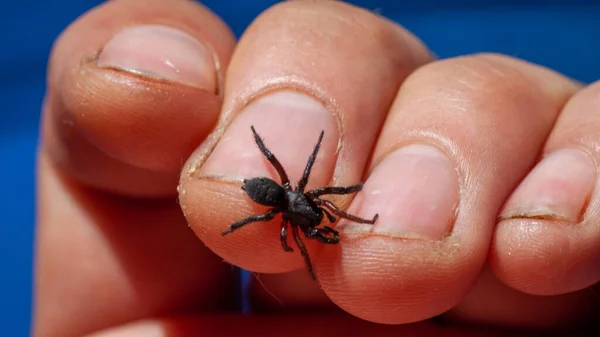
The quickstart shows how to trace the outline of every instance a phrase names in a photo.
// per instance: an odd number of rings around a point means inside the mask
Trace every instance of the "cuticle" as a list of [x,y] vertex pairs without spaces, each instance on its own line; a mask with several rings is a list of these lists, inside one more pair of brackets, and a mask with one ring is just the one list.
[[213,63],[216,77],[217,81],[215,90],[215,94],[222,100],[223,100],[224,94],[224,77],[222,73],[222,70],[220,60],[217,54],[211,45],[207,43],[211,52],[213,56]]
[[582,208],[578,216],[578,223],[583,223],[586,217],[587,212],[593,196],[596,190],[596,189],[598,177],[596,174],[596,180],[595,178],[593,189],[592,187],[592,192],[588,195],[587,196],[585,200]]
[[229,185],[233,185],[237,186],[241,181],[242,183],[244,179],[240,178],[233,178],[229,176],[221,175],[203,175],[198,177],[198,179],[208,181],[210,181],[222,183]]
[[[595,175],[594,183],[591,189],[591,192],[587,195],[581,210],[578,215],[577,223],[583,223],[586,217],[586,215],[589,209],[589,206],[595,194],[597,194],[598,180],[599,175],[598,168],[598,162],[591,152],[586,147],[579,145],[570,148],[576,149],[584,153],[587,158],[591,161]],[[568,148],[562,148],[567,150]],[[552,151],[555,152],[556,150]]]
[[439,243],[443,242],[448,239],[451,235],[445,235],[439,239],[435,239],[423,237],[416,237],[418,236],[411,237],[399,235],[391,233],[384,232],[362,231],[341,231],[340,235],[344,237],[344,242],[349,242],[362,239],[369,238],[378,237],[391,239],[404,241],[417,242],[432,242]]

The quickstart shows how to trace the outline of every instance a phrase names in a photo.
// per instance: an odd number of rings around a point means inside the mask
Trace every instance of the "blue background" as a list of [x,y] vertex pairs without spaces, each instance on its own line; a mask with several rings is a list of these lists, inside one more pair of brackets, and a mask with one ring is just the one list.
[[[47,57],[54,39],[74,19],[102,1],[80,0],[43,0],[14,1],[2,0],[0,10],[0,169],[0,316],[2,336],[28,336],[31,307],[33,234],[34,230],[34,164],[40,107],[45,88],[45,72]],[[482,51],[502,52],[553,68],[581,81],[588,82],[600,79],[600,1],[561,1],[557,0],[501,1],[470,0],[454,1],[390,1],[355,1],[354,3],[378,12],[401,23],[422,39],[441,58]],[[228,22],[238,36],[255,16],[276,1],[211,0],[203,2]]]

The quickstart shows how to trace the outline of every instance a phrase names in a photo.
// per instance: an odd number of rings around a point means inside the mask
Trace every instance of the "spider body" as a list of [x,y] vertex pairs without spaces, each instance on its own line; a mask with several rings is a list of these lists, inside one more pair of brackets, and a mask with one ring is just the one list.
[[255,141],[261,151],[275,168],[281,178],[281,185],[269,178],[261,177],[245,179],[242,188],[254,202],[271,208],[265,213],[248,217],[230,225],[222,234],[224,236],[252,222],[272,220],[277,213],[282,213],[282,220],[280,228],[280,239],[283,250],[287,252],[293,252],[287,241],[289,225],[292,230],[292,235],[303,257],[310,276],[315,279],[310,258],[303,242],[299,235],[300,230],[308,238],[327,244],[337,244],[339,240],[339,232],[328,226],[318,227],[325,216],[333,224],[336,220],[332,213],[342,218],[361,223],[374,224],[378,217],[378,213],[370,220],[357,217],[341,210],[331,202],[319,197],[329,194],[348,194],[360,191],[362,187],[361,183],[347,187],[324,187],[304,192],[313,165],[320,147],[324,132],[322,131],[312,154],[309,158],[304,172],[295,189],[293,189],[285,171],[277,159],[266,147],[252,125],[251,129],[254,135]]
[[319,226],[324,216],[323,212],[317,205],[317,204],[300,192],[286,189],[271,179],[263,177],[257,178],[245,179],[242,188],[250,197],[256,203],[266,206],[276,207],[282,214],[283,219],[295,225],[299,225],[304,232],[308,228]]
[[324,216],[323,211],[317,206],[315,202],[308,198],[303,193],[295,191],[289,191],[287,194],[288,209],[282,212],[282,218],[295,225],[300,226],[303,232],[310,228],[318,226],[321,222]]
[[286,189],[281,186],[271,179],[264,177],[258,177],[260,178],[244,179],[244,184],[242,188],[254,202],[265,206],[278,207],[284,206],[286,195]]

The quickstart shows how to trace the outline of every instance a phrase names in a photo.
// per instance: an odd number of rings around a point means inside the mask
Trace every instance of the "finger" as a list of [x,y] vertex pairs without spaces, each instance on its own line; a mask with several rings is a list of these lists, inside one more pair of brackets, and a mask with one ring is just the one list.
[[154,336],[158,337],[217,336],[229,336],[248,335],[249,330],[252,336],[312,336],[343,337],[357,335],[367,335],[375,337],[394,336],[440,336],[449,337],[462,336],[466,337],[487,336],[495,337],[508,336],[528,336],[533,334],[497,331],[480,329],[449,327],[444,327],[425,322],[399,326],[383,325],[371,323],[341,313],[326,313],[322,314],[308,313],[284,315],[245,316],[235,314],[207,315],[188,317],[178,317],[140,321],[91,334],[89,337],[121,337]]
[[524,292],[544,295],[561,294],[586,288],[600,281],[600,196],[597,191],[600,156],[600,136],[598,129],[600,118],[597,107],[600,102],[600,81],[581,91],[570,100],[563,110],[544,147],[542,158],[511,196],[504,208],[496,233],[491,259],[494,272],[508,285]]
[[554,296],[537,296],[521,292],[502,283],[489,268],[485,268],[478,281],[472,288],[459,305],[443,315],[443,319],[447,322],[491,327],[534,330],[551,332],[562,331],[578,328],[584,329],[592,325],[597,325],[597,313],[600,308],[600,298],[593,289],[586,289],[572,293]]
[[[99,192],[94,187],[131,196],[171,196],[176,189],[177,171],[149,164],[134,158],[158,156],[167,147],[176,152],[184,153],[180,140],[164,138],[184,121],[200,123],[179,129],[184,138],[203,128],[204,113],[217,115],[220,108],[208,109],[218,98],[211,89],[195,87],[177,76],[200,78],[205,72],[185,68],[180,52],[189,39],[167,28],[171,35],[155,25],[169,26],[211,46],[224,62],[229,56],[226,44],[232,44],[231,36],[222,23],[205,9],[190,2],[154,1],[112,1],[89,12],[68,28],[55,44],[50,64],[48,93],[44,113],[44,130],[39,163],[39,214],[36,256],[36,277],[35,332],[36,336],[70,336],[148,316],[230,304],[232,271],[220,259],[199,244],[189,229],[174,198],[150,199],[123,198]],[[147,65],[155,61],[149,52],[144,59],[138,52],[155,50],[161,46],[169,46],[169,61],[181,71],[157,80],[161,64]],[[116,146],[120,138],[125,148],[138,143],[139,148],[129,147],[130,163],[117,159],[118,155],[99,144],[105,141]],[[144,66],[115,71],[115,54],[130,57],[128,66]],[[138,43],[134,50],[118,49],[115,40],[123,39],[124,34]],[[112,56],[102,68],[92,60],[102,48],[98,63],[112,47]],[[166,34],[152,39],[143,31],[150,26],[153,33],[161,30]],[[158,139],[167,140],[159,152],[148,145]],[[152,76],[137,74],[135,70],[158,71]],[[169,124],[167,120],[179,118],[179,122]],[[128,142],[129,137],[138,137],[137,142]]]
[[[523,293],[507,286],[497,279],[489,268],[485,268],[478,280],[459,304],[435,320],[449,324],[455,324],[485,327],[489,329],[518,329],[554,332],[575,329],[581,329],[596,324],[596,314],[600,308],[599,288],[594,289],[590,288],[567,294],[555,296],[537,296]],[[312,281],[303,271],[299,270],[287,273],[254,275],[250,283],[251,297],[251,310],[256,313],[295,312],[307,310],[318,312],[333,311],[335,306],[316,282]]]
[[341,245],[326,248],[317,263],[322,287],[329,297],[340,307],[357,316],[377,322],[398,324],[426,319],[446,311],[460,302],[478,277],[486,258],[498,210],[510,192],[533,164],[559,110],[577,88],[573,82],[551,71],[512,58],[490,55],[478,55],[436,62],[423,67],[410,76],[400,90],[384,126],[373,155],[372,168],[363,190],[352,202],[349,211],[363,217],[379,212],[380,218],[374,227],[346,222],[338,224],[341,234]]
[[235,40],[226,26],[210,11],[194,2],[157,0],[142,2],[131,0],[111,1],[88,13],[71,25],[57,40],[50,59],[44,124],[45,148],[63,171],[88,185],[117,193],[138,196],[174,195],[178,175],[184,162],[196,146],[202,142],[215,125],[220,109],[219,76],[226,68]]
[[[294,254],[284,253],[279,237],[279,217],[270,222],[255,222],[225,237],[220,236],[230,224],[254,214],[262,213],[267,209],[256,207],[240,188],[243,178],[269,176],[281,183],[278,175],[257,147],[249,126],[254,125],[265,144],[281,162],[294,186],[300,178],[321,131],[326,132],[306,189],[332,184],[340,186],[355,184],[360,181],[374,141],[395,92],[405,77],[419,65],[429,60],[429,55],[420,42],[399,27],[367,11],[339,2],[284,2],[272,8],[258,18],[241,39],[230,67],[226,81],[223,119],[210,144],[199,148],[186,165],[180,184],[180,200],[190,226],[207,246],[229,262],[250,270],[271,273],[303,268],[304,264],[297,247]],[[348,202],[348,195],[332,199],[342,207]],[[314,252],[312,243],[305,240],[312,257]]]

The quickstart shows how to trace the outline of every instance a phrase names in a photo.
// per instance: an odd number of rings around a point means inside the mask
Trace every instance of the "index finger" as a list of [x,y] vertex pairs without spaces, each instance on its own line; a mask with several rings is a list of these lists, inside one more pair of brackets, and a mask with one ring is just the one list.
[[[272,8],[258,18],[241,39],[231,63],[226,81],[223,114],[220,126],[207,143],[193,154],[182,175],[180,186],[181,205],[192,228],[204,243],[227,261],[251,271],[277,273],[305,267],[299,244],[289,238],[289,243],[296,251],[293,255],[283,251],[279,216],[269,222],[255,222],[225,237],[220,236],[231,224],[254,214],[265,213],[266,207],[256,207],[240,188],[244,178],[267,176],[282,184],[279,175],[257,145],[251,129],[253,125],[269,150],[278,158],[295,188],[302,175],[322,130],[324,134],[307,186],[307,190],[328,185],[351,186],[361,181],[375,140],[397,89],[408,74],[431,58],[427,50],[415,37],[395,24],[364,10],[339,2],[284,2]],[[329,198],[343,210],[348,203],[352,193]],[[304,243],[314,259],[314,245],[312,240]]]

